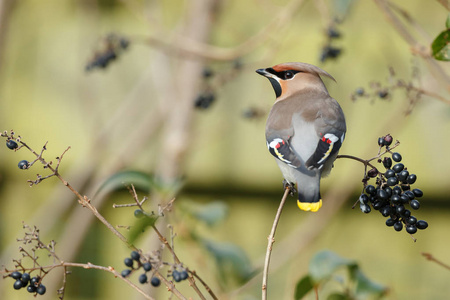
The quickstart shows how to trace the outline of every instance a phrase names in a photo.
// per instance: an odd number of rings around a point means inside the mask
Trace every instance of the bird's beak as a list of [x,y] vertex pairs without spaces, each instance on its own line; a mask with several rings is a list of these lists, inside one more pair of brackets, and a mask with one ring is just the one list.
[[272,74],[268,72],[267,73],[266,69],[257,69],[256,72],[261,75],[265,77],[272,77],[270,75]]

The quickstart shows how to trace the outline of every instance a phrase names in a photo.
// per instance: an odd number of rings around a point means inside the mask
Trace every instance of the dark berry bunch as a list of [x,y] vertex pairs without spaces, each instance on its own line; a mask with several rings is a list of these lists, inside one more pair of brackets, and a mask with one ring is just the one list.
[[[411,214],[411,210],[417,210],[421,207],[418,199],[424,195],[421,189],[411,187],[417,180],[416,174],[410,173],[403,163],[401,154],[397,152],[392,152],[390,147],[393,141],[392,135],[387,135],[378,139],[378,144],[381,151],[384,146],[386,149],[384,158],[378,157],[377,161],[384,167],[385,173],[381,172],[375,167],[369,170],[363,180],[364,184],[364,190],[359,199],[360,210],[366,213],[370,213],[372,209],[377,210],[385,217],[387,217],[386,226],[393,227],[396,231],[400,231],[405,227],[407,232],[411,234],[416,233],[418,229],[422,230],[428,228],[428,223],[423,220],[419,220]],[[375,185],[368,184],[368,180],[375,178]],[[393,147],[397,146],[398,142]]]
[[25,273],[22,273],[18,271],[13,272],[8,275],[15,280],[13,287],[15,290],[19,290],[23,288],[26,288],[29,293],[35,293],[35,295],[39,294],[40,295],[44,295],[46,291],[46,287],[41,283],[41,279],[39,276],[31,277],[30,273],[23,272]]
[[[147,260],[143,257],[136,251],[132,251],[130,257],[125,258],[124,261],[125,266],[129,267],[129,269],[126,269],[121,272],[122,277],[128,277],[134,272],[142,268],[144,272],[140,275],[138,279],[141,284],[145,284],[149,282],[149,276],[146,274],[154,269],[151,262]],[[186,269],[182,269],[178,270],[175,268],[171,274],[172,277],[175,282],[179,282],[185,280],[189,277]],[[156,276],[152,275],[150,280],[150,284],[155,287],[158,287],[160,284],[160,279]]]
[[[20,148],[18,143],[20,143],[20,138],[19,136],[16,140],[14,137],[14,133],[12,130],[10,136],[6,131],[2,133],[2,136],[7,137],[6,142],[6,147],[10,149],[16,151]],[[32,165],[26,160],[21,160],[18,164],[19,169],[27,169]]]
[[101,44],[98,49],[90,60],[85,67],[86,71],[90,71],[96,68],[104,69],[121,54],[125,50],[128,48],[130,43],[129,40],[124,37],[119,36],[115,34],[110,34],[101,40]]
[[411,112],[415,104],[420,100],[422,95],[427,94],[418,83],[420,83],[420,75],[419,68],[413,66],[410,79],[399,79],[396,75],[396,73],[392,67],[389,68],[389,76],[386,84],[379,81],[371,81],[367,90],[361,87],[356,88],[354,92],[350,95],[353,101],[364,98],[373,101],[377,99],[384,100],[391,100],[393,95],[396,90],[403,90],[409,105],[408,106],[406,112],[407,114]]
[[[142,268],[145,272],[139,276],[139,281],[142,285],[148,283],[148,279],[147,272],[150,272],[153,268],[151,262],[145,260],[145,258],[141,256],[139,252],[135,251],[131,251],[130,257],[125,258],[124,261],[125,266],[129,267],[131,269],[126,269],[121,272],[121,277],[129,277],[133,272],[138,270]],[[155,276],[152,276],[150,282],[151,286],[158,287],[161,283],[159,278]]]
[[339,57],[342,52],[342,49],[333,45],[334,44],[334,40],[338,39],[341,37],[341,33],[337,30],[336,24],[332,24],[334,25],[330,25],[326,31],[327,42],[326,43],[322,48],[320,56],[320,62],[324,62],[329,59],[335,59]]

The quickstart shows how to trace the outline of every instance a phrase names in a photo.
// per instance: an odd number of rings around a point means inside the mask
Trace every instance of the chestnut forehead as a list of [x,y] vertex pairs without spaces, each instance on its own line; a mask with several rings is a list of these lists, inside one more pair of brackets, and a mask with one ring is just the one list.
[[290,70],[294,70],[296,69],[292,67],[292,66],[284,64],[280,64],[278,65],[274,66],[271,68],[277,72],[280,72]]

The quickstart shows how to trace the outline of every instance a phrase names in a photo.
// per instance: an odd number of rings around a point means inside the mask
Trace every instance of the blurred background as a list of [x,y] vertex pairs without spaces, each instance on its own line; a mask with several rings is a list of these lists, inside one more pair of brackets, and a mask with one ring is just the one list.
[[[349,159],[338,159],[330,176],[322,181],[323,209],[313,214],[298,211],[294,198],[288,198],[276,235],[269,278],[269,299],[293,299],[296,282],[308,272],[309,261],[319,251],[326,249],[357,262],[367,277],[389,289],[385,299],[445,299],[450,293],[450,271],[424,258],[421,253],[426,252],[450,264],[449,203],[450,92],[449,64],[430,57],[430,44],[445,28],[449,5],[447,1],[397,0],[393,1],[211,0],[170,1],[108,0],[24,1],[0,0],[0,130],[13,130],[37,152],[48,140],[46,159],[55,161],[70,146],[58,170],[80,193],[91,198],[92,202],[112,225],[134,225],[133,208],[113,209],[112,204],[134,202],[126,189],[112,194],[95,192],[116,173],[130,170],[152,175],[163,189],[139,192],[140,196],[151,195],[145,207],[148,211],[157,210],[157,205],[176,197],[173,210],[157,223],[166,236],[171,236],[166,224],[173,225],[176,252],[184,264],[205,279],[220,299],[260,299],[261,273],[269,232],[283,191],[281,174],[265,145],[264,133],[265,119],[275,97],[270,83],[253,71],[287,61],[300,61],[318,65],[336,78],[337,83],[324,79],[331,95],[339,101],[346,115],[348,128],[346,140],[339,153],[368,159],[378,154],[377,138],[389,133],[401,143],[397,149],[409,171],[418,175],[415,186],[425,192],[416,218],[428,221],[429,229],[416,233],[417,243],[404,231],[398,232],[385,226],[385,218],[375,211],[367,215],[351,207],[361,194],[364,165]],[[34,160],[33,154],[23,149],[15,153],[5,147],[0,150],[0,263],[10,270],[14,265],[12,259],[20,258],[18,238],[24,237],[22,222],[40,227],[43,242],[57,241],[56,253],[65,261],[111,266],[120,271],[130,250],[85,209],[80,206],[73,195],[55,177],[29,189],[27,180],[46,172],[39,164],[28,170],[19,170],[16,165],[21,159]],[[73,268],[67,280],[65,299],[143,299],[139,293],[106,272]],[[48,292],[39,299],[57,299],[56,290],[62,286],[62,270],[54,270],[43,280]],[[0,281],[0,299],[32,299],[25,290],[14,291],[11,277]],[[161,248],[158,241],[148,229],[134,243],[146,253]],[[143,289],[157,300],[171,297],[164,286],[157,289],[144,285]],[[343,286],[329,283],[319,289],[320,300]],[[185,281],[176,286],[187,298],[198,299]],[[130,279],[137,284],[137,273]],[[312,293],[304,299],[316,299]]]

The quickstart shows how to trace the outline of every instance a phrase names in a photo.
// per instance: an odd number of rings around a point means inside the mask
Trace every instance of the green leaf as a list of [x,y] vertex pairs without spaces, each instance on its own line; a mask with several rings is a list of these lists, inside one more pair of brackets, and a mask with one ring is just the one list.
[[310,276],[308,275],[306,275],[298,281],[296,286],[294,299],[296,300],[300,300],[301,299],[309,293],[314,287],[313,283]]
[[446,61],[450,61],[450,45],[449,47],[450,39],[450,28],[447,28],[447,29],[439,34],[432,43],[431,48],[433,57],[437,60]]
[[449,29],[450,29],[450,12],[449,14],[446,21],[446,28]]
[[101,194],[99,193],[106,194],[124,188],[133,184],[136,189],[144,191],[146,193],[148,193],[153,185],[152,181],[152,176],[143,172],[137,171],[127,170],[129,171],[122,171],[114,174],[105,180],[99,188],[96,193],[96,195]]
[[136,219],[135,223],[130,227],[128,239],[131,244],[135,242],[139,236],[143,234],[146,230],[147,229],[155,224],[158,218],[158,216],[154,215],[144,214],[144,216],[138,219]]
[[205,204],[191,201],[187,202],[188,201],[182,201],[183,210],[191,215],[198,220],[203,222],[209,226],[213,226],[224,220],[228,214],[228,206],[225,202],[221,201],[215,201]]
[[336,270],[342,267],[351,267],[356,265],[355,261],[340,257],[340,256],[335,253],[331,251],[321,251],[314,256],[311,260],[309,266],[309,273],[314,283],[318,283],[323,280],[329,279]]
[[367,278],[359,268],[356,268],[352,271],[354,272],[354,276],[356,283],[356,294],[358,299],[361,298],[365,298],[362,296],[372,295],[377,297],[380,298],[387,293],[388,289],[384,286],[374,282]]
[[230,283],[233,281],[238,284],[242,284],[253,276],[255,272],[247,255],[241,248],[234,244],[223,242],[218,242],[206,239],[200,239],[201,243],[216,261],[216,265],[221,281],[225,283]]
[[333,293],[329,295],[328,294],[327,300],[351,300],[352,298],[345,294],[337,293]]

